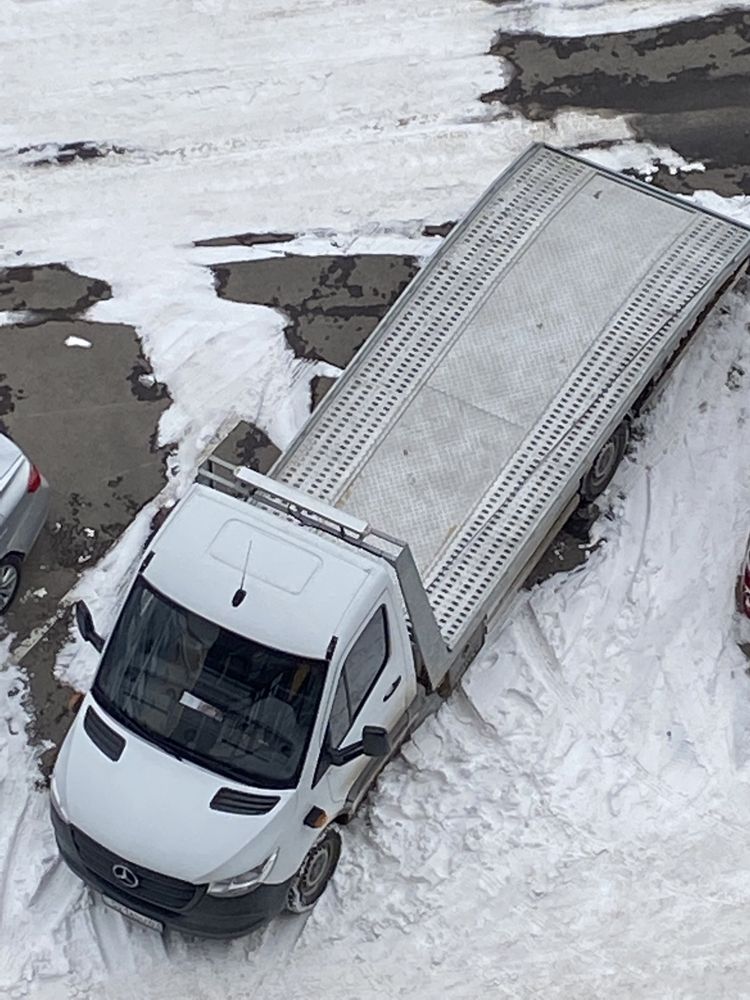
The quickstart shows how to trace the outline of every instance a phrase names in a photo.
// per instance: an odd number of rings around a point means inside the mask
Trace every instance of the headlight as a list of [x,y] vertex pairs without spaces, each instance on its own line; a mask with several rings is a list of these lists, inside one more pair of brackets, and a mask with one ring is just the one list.
[[226,897],[238,896],[249,892],[263,882],[270,873],[278,854],[278,848],[266,860],[247,871],[232,878],[210,883],[207,891],[210,895]]
[[69,818],[62,804],[56,782],[54,774],[53,775],[50,782],[49,790],[51,802],[55,810],[62,819],[67,823],[69,823]]

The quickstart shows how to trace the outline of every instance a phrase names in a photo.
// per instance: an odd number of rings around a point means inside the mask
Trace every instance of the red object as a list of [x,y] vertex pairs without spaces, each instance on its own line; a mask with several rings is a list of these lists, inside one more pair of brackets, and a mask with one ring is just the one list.
[[36,466],[32,463],[29,473],[27,485],[27,493],[33,493],[40,487],[42,480],[41,474]]
[[744,614],[750,618],[750,554],[746,559],[742,580],[741,591],[741,604]]

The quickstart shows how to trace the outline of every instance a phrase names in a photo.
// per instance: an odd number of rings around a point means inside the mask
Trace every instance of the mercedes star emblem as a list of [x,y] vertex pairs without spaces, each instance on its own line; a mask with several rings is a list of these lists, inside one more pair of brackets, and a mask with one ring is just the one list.
[[112,866],[112,873],[115,878],[129,888],[136,888],[139,884],[139,880],[135,873],[128,867],[122,864],[116,864]]

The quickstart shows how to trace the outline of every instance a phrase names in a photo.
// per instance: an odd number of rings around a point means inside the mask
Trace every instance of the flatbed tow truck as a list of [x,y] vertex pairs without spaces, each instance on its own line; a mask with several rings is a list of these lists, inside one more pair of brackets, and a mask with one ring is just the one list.
[[116,908],[149,926],[220,937],[242,934],[284,907],[303,912],[319,899],[336,867],[341,845],[336,826],[350,818],[387,761],[456,684],[552,539],[581,503],[591,503],[607,486],[627,445],[629,424],[712,307],[749,267],[750,228],[554,148],[535,144],[493,183],[398,300],[267,476],[212,455],[150,544],[108,640],[100,638],[84,605],[77,608],[81,632],[103,652],[99,671],[59,755],[52,782],[52,816],[60,849],[69,866]]

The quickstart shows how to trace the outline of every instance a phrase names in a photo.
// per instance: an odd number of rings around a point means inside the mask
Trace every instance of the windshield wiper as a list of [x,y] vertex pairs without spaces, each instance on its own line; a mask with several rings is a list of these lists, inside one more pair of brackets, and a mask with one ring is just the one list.
[[156,733],[129,717],[116,706],[96,687],[91,692],[106,712],[127,729],[140,736],[148,742],[168,753],[179,761],[188,760],[212,772],[252,787],[276,787],[274,783],[269,783],[224,761],[218,761],[210,756],[184,747],[164,736]]

